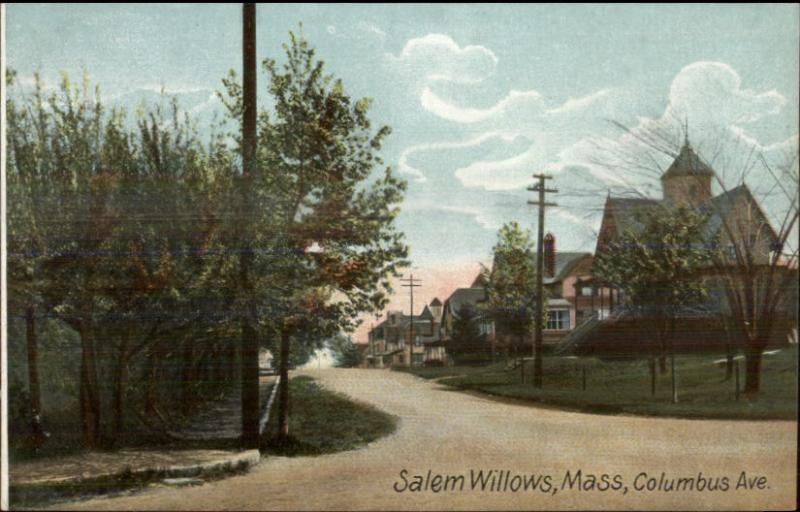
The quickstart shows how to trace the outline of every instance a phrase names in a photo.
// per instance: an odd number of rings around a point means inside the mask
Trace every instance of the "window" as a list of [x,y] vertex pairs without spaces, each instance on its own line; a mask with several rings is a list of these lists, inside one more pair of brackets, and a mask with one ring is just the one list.
[[564,330],[569,329],[569,310],[550,310],[548,313],[547,325],[547,329],[554,330]]
[[581,289],[581,295],[584,296],[591,296],[593,295],[593,291],[592,287],[588,286],[583,286]]

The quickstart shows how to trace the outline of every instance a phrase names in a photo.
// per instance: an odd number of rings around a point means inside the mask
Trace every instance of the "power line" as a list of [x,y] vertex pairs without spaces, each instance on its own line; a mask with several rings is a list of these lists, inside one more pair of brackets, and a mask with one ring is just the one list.
[[413,367],[414,332],[414,288],[421,286],[421,280],[413,278],[413,272],[409,278],[402,278],[401,280],[404,284],[400,285],[403,287],[409,288],[410,300],[410,313],[409,336],[409,368]]
[[545,212],[546,207],[557,207],[556,203],[546,201],[546,193],[556,194],[559,190],[545,187],[545,181],[553,179],[553,176],[540,173],[532,176],[539,182],[527,188],[531,191],[538,192],[538,201],[528,201],[528,204],[538,206],[537,264],[536,285],[535,328],[533,350],[534,363],[533,372],[533,383],[536,388],[542,388],[542,361],[543,327],[542,323],[543,311],[543,282],[544,260],[543,247]]

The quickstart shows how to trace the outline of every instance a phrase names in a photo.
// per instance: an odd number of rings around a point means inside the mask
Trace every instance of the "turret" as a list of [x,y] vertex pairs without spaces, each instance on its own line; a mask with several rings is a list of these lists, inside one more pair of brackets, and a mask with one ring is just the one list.
[[676,205],[697,207],[712,197],[711,192],[711,181],[715,175],[713,169],[703,162],[691,147],[687,139],[675,160],[661,177],[663,195],[664,199]]

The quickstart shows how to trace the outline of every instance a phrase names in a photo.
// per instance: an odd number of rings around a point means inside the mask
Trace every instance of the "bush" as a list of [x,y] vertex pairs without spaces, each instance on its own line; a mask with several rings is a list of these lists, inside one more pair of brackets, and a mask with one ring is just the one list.
[[439,359],[432,359],[424,361],[424,365],[426,367],[444,367],[445,365],[444,361],[443,361]]

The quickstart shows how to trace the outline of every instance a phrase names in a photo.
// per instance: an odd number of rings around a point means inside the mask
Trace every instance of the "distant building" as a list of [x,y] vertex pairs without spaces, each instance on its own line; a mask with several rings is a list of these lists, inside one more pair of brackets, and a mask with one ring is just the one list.
[[[442,313],[442,303],[435,297],[430,304],[424,306],[419,315],[409,316],[398,310],[391,310],[386,313],[386,318],[369,330],[368,337],[368,348],[366,354],[367,366],[379,368],[394,366],[408,366],[410,361],[414,366],[420,366],[429,360],[446,360],[444,348],[439,341],[439,329]],[[411,340],[412,332],[411,324],[413,323],[413,340]]]
[[[545,306],[548,316],[547,322],[543,330],[543,344],[554,346],[578,323],[594,314],[604,314],[604,307],[603,297],[598,290],[578,286],[579,281],[591,279],[592,254],[587,252],[557,252],[556,247],[556,238],[552,233],[548,233],[545,239],[544,250],[544,268],[543,283],[548,299]],[[453,326],[462,307],[468,306],[479,312],[481,303],[486,299],[486,283],[480,273],[469,287],[456,289],[445,302],[440,329],[440,335],[443,345],[453,339]],[[518,341],[509,339],[498,333],[493,322],[483,319],[478,315],[477,322],[481,339],[492,354],[506,350]],[[525,346],[532,347],[533,339],[531,334],[522,341]]]

